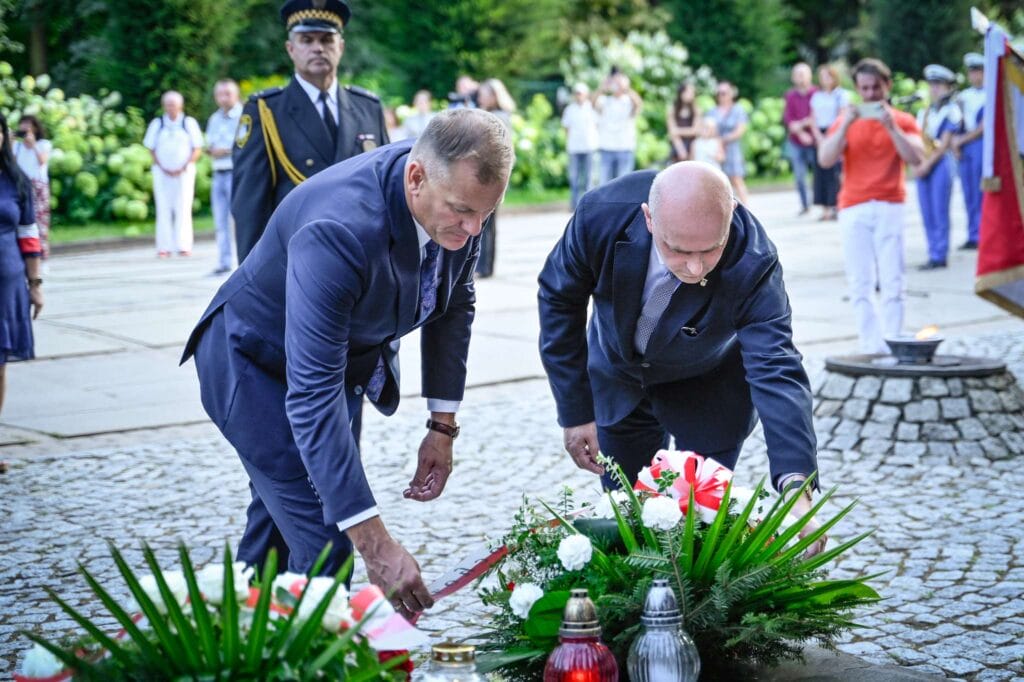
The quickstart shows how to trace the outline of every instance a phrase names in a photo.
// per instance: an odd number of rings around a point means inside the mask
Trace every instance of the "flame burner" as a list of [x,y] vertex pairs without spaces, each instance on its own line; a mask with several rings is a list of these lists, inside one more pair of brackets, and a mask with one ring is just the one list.
[[947,463],[957,465],[977,456],[995,460],[1024,454],[1024,393],[1003,361],[984,357],[935,354],[942,342],[941,337],[917,338],[910,336],[886,340],[893,354],[859,354],[826,358],[826,370],[815,388],[815,426],[820,454],[841,458],[884,460],[889,465],[914,466]]

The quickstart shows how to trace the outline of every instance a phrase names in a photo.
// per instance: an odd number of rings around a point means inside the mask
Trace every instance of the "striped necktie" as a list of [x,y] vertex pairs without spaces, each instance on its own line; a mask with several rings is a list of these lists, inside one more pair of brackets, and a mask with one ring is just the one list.
[[645,304],[638,319],[634,338],[635,346],[640,355],[644,354],[650,339],[661,317],[667,308],[672,296],[679,284],[679,280],[675,277],[671,271],[667,270],[658,277]]

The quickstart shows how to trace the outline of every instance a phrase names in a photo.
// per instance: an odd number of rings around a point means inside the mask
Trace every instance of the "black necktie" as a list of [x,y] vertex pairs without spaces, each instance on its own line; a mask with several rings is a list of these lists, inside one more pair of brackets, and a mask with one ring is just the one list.
[[337,142],[338,127],[329,107],[328,102],[328,95],[326,91],[321,91],[319,100],[322,105],[322,113],[323,119],[333,145],[336,146]]

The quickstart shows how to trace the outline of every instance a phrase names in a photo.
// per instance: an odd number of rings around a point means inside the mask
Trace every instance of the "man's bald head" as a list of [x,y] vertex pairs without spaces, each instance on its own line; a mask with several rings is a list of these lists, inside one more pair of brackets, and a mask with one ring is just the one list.
[[712,165],[696,161],[687,161],[672,165],[658,174],[651,187],[648,202],[643,207],[649,230],[666,266],[684,283],[696,283],[716,266],[727,241],[735,202],[728,178]]

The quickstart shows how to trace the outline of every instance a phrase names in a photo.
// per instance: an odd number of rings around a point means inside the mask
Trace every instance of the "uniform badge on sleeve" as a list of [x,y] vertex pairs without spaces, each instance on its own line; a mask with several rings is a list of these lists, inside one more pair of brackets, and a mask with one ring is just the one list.
[[243,148],[250,136],[253,124],[251,115],[247,114],[243,114],[240,118],[237,129],[235,141],[238,148]]
[[361,143],[362,152],[368,152],[377,148],[378,144],[374,134],[370,133],[366,133],[357,135],[357,140]]

